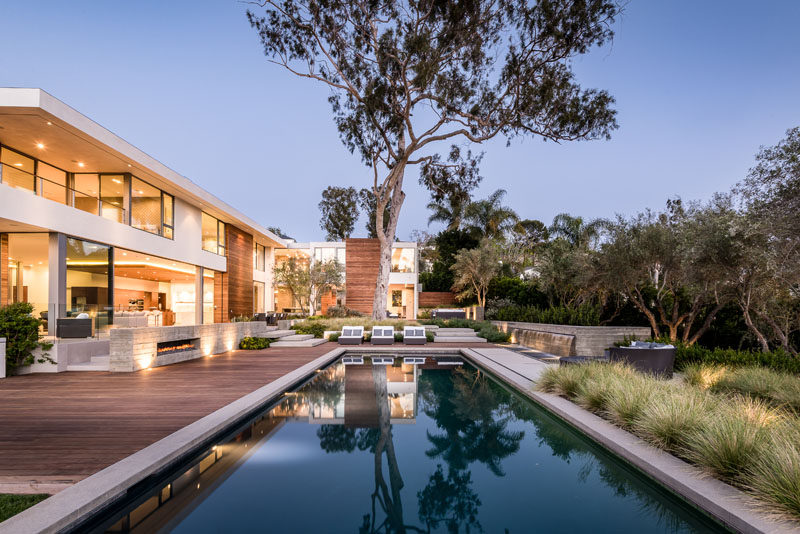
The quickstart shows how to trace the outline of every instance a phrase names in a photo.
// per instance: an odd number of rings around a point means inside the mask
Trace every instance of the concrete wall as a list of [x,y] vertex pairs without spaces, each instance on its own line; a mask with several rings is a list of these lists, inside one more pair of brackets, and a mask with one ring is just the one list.
[[[222,323],[200,325],[138,328],[117,328],[110,331],[110,370],[118,372],[130,372],[179,362],[229,351],[236,348],[243,337],[252,336],[263,336],[268,330],[274,329],[261,320],[252,322]],[[198,339],[200,346],[198,350],[181,352],[157,356],[156,351],[158,342]]]
[[557,325],[538,323],[491,321],[503,331],[512,333],[512,340],[534,349],[560,356],[595,356],[602,355],[604,350],[612,346],[616,341],[621,341],[626,337],[635,337],[639,339],[645,339],[651,336],[651,327],[584,326]]

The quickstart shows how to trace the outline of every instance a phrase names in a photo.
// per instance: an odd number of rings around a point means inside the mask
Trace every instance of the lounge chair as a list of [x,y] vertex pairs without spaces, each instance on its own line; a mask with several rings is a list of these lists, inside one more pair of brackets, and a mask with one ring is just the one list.
[[394,357],[392,356],[385,357],[381,356],[373,356],[371,359],[373,365],[393,365],[394,361]]
[[394,341],[394,328],[391,326],[373,326],[372,330],[371,341],[371,345],[391,345]]
[[364,330],[364,326],[344,326],[337,342],[341,345],[361,345],[363,338]]
[[341,362],[345,365],[363,365],[364,362],[363,357],[359,356],[356,356],[352,357],[343,357]]
[[425,328],[421,326],[405,326],[403,334],[403,343],[407,345],[421,345],[426,344],[427,339],[426,338]]

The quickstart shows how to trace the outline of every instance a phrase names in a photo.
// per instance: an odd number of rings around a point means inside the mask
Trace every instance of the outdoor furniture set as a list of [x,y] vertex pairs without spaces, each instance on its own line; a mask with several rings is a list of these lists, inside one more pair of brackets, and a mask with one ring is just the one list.
[[[338,339],[339,345],[359,345],[363,342],[364,334],[364,326],[344,326]],[[395,329],[391,326],[373,326],[370,343],[373,345],[389,345],[394,343],[395,335]],[[427,340],[425,330],[423,326],[405,326],[402,333],[403,339],[403,343],[407,345],[421,345],[425,344]]]

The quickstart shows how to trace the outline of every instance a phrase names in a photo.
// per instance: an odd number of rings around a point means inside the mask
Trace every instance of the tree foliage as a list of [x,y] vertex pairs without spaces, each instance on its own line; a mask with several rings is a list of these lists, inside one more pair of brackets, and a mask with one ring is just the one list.
[[485,238],[476,249],[461,249],[455,256],[455,261],[451,268],[454,273],[453,289],[459,292],[459,298],[477,297],[478,306],[486,306],[486,296],[490,283],[500,270],[500,256],[497,246]]
[[318,260],[310,264],[291,257],[274,267],[274,282],[289,289],[305,314],[314,315],[322,295],[326,292],[342,284],[343,280],[343,266],[335,259],[323,262]]
[[331,241],[341,241],[349,238],[353,231],[358,217],[358,194],[354,187],[345,187],[329,186],[322,193],[322,199],[318,205],[322,215],[319,226],[326,232],[326,240]]

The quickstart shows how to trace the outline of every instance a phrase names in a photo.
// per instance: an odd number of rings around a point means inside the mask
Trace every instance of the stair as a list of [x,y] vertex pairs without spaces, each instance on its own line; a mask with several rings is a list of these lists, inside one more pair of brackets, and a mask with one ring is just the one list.
[[89,361],[71,364],[67,364],[67,371],[110,371],[110,356],[105,355],[103,356],[93,356]]
[[280,338],[296,334],[294,330],[283,330],[277,329],[273,330],[267,332],[259,337],[263,337],[273,339]]
[[473,329],[467,328],[441,328],[434,330],[434,343],[486,343],[486,339],[478,337]]
[[297,348],[306,347],[313,347],[327,342],[327,340],[323,338],[315,338],[311,335],[303,335],[296,334],[279,337],[278,341],[271,342],[270,347],[293,347]]

